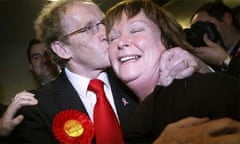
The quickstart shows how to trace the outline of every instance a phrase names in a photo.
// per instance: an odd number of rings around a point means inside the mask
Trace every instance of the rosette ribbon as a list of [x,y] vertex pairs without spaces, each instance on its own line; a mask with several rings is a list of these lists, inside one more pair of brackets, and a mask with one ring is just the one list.
[[57,140],[62,144],[89,144],[91,143],[94,136],[94,125],[86,114],[74,109],[68,109],[70,110],[65,110],[58,113],[57,114],[54,118],[52,123],[52,127],[53,133]]

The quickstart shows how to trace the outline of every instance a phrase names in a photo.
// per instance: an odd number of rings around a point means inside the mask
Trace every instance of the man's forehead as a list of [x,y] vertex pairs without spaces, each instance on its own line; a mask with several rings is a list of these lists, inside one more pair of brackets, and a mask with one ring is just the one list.
[[67,7],[67,8],[64,14],[63,13],[62,23],[64,28],[65,26],[66,30],[67,31],[71,31],[74,29],[79,28],[79,26],[83,26],[87,24],[89,22],[98,20],[102,19],[102,18],[104,15],[102,11],[100,9],[95,3],[91,2],[82,2],[78,1],[78,2],[73,3]]
[[209,19],[213,18],[210,16],[209,15],[207,12],[203,11],[199,11],[199,12],[195,14],[192,20],[192,23],[194,23],[198,21],[209,21]]
[[87,17],[96,16],[103,16],[103,12],[100,9],[95,3],[91,2],[83,2],[77,1],[79,2],[76,2],[68,6],[67,10],[65,12],[64,17],[67,19],[77,19],[75,20],[82,19]]
[[30,57],[32,58],[37,55],[41,55],[45,53],[47,51],[45,49],[39,48],[35,48],[31,50],[30,53]]
[[90,11],[93,10],[91,9],[98,10],[99,9],[98,5],[97,5],[93,2],[78,1],[76,1],[67,6],[66,12],[67,11],[69,11],[77,9],[81,11],[82,10],[86,10],[86,9]]

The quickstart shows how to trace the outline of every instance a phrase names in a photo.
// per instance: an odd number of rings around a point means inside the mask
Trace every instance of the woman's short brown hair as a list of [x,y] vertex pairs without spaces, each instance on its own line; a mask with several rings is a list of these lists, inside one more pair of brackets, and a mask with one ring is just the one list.
[[161,39],[164,44],[167,48],[178,47],[176,46],[181,47],[187,49],[191,47],[186,41],[185,34],[180,24],[168,13],[162,8],[158,5],[152,1],[148,0],[125,0],[110,8],[106,13],[106,28],[107,36],[114,24],[120,20],[123,12],[130,18],[134,17],[136,15],[141,11],[143,11],[147,18],[148,18],[156,24],[159,28],[161,32]]

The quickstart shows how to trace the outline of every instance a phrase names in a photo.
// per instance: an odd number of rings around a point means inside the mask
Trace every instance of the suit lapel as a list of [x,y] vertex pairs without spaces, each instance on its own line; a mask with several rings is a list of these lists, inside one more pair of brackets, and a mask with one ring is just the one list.
[[64,110],[71,109],[75,109],[80,111],[88,115],[77,93],[67,78],[64,71],[63,71],[56,80],[55,80],[36,91],[39,102],[38,106],[41,112],[42,111],[43,112],[47,119],[47,121],[52,121],[56,114]]
[[74,109],[79,110],[87,114],[86,109],[85,109],[83,104],[75,89],[73,87],[70,82],[67,78],[65,72],[63,71],[59,78],[56,80],[53,86],[55,99],[56,100],[56,104],[61,108],[59,109]]
[[125,127],[129,117],[132,113],[132,112],[135,108],[138,103],[138,101],[135,95],[128,89],[126,85],[121,82],[115,75],[111,69],[108,69],[108,74],[114,100],[114,101],[117,111],[121,126],[123,130],[124,131],[126,127]]

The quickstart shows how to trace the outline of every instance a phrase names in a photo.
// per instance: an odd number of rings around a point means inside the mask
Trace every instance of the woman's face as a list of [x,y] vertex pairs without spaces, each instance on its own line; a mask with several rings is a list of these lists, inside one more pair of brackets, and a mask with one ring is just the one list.
[[146,17],[142,11],[135,16],[129,19],[128,20],[127,16],[123,13],[120,21],[115,23],[114,24],[109,34],[109,54],[112,65],[116,73],[119,77],[121,79],[130,87],[135,86],[139,86],[140,84],[145,85],[152,82],[156,83],[159,77],[159,69],[160,57],[163,51],[166,49],[163,44],[161,40],[161,33],[159,29],[156,24]]

